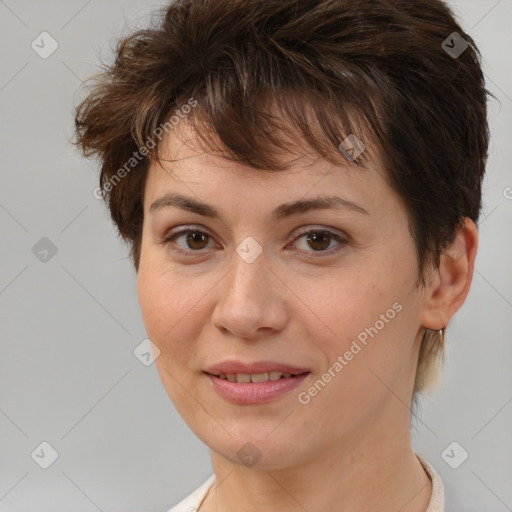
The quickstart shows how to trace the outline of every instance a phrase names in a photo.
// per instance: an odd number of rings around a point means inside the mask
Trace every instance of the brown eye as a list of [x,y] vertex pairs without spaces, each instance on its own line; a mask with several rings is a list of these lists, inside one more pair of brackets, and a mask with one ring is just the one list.
[[[205,232],[194,229],[186,229],[177,232],[167,237],[160,242],[164,245],[170,245],[175,251],[186,253],[201,252],[207,247],[210,236]],[[176,243],[176,240],[181,238],[185,241],[181,244]]]
[[326,249],[329,247],[331,238],[328,232],[310,232],[307,236],[306,240],[310,244],[313,249],[321,251]]
[[[328,230],[320,229],[312,229],[308,230],[303,230],[302,232],[296,240],[305,239],[306,241],[306,248],[300,251],[305,253],[307,257],[319,257],[331,255],[341,250],[344,246],[348,244],[348,240]],[[338,247],[328,250],[333,240],[338,242]],[[317,255],[313,253],[320,253]]]
[[208,235],[205,233],[194,231],[188,231],[185,240],[189,248],[196,250],[200,250],[205,248],[205,242],[208,238]]

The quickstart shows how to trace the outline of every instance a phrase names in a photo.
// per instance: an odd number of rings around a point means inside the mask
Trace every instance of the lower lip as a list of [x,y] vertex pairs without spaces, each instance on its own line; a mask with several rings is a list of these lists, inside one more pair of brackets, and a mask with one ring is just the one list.
[[227,380],[216,377],[210,374],[206,374],[212,383],[213,387],[222,397],[231,402],[238,404],[253,404],[267,402],[289,392],[299,385],[309,374],[309,372],[297,376],[270,381],[255,383],[243,383],[231,382]]

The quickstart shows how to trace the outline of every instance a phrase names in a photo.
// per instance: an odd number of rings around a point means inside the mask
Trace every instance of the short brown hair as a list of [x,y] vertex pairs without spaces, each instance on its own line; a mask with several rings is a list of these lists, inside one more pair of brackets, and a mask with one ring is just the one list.
[[[290,123],[313,150],[335,164],[342,156],[337,146],[350,134],[374,139],[381,154],[390,186],[401,196],[408,211],[410,231],[417,249],[419,280],[424,286],[426,266],[439,267],[441,251],[452,241],[465,216],[478,223],[481,207],[481,190],[488,150],[487,97],[479,52],[472,38],[461,29],[449,7],[442,0],[176,0],[162,10],[153,27],[133,33],[118,42],[114,63],[97,76],[91,91],[76,109],[76,144],[86,157],[97,156],[101,161],[100,187],[122,238],[131,244],[131,256],[138,271],[142,230],[144,186],[150,159],[158,160],[158,147],[148,148],[156,130],[193,97],[198,104],[186,117],[207,150],[221,149],[225,157],[260,170],[279,170],[284,167],[273,157],[277,148],[286,149],[276,133]],[[429,368],[444,346],[435,333],[426,329],[422,342],[415,391],[425,388]],[[120,179],[119,170],[144,146],[145,154]],[[447,52],[445,39],[450,47],[465,48],[459,56]],[[364,166],[365,153],[354,164]],[[280,116],[270,114],[277,104]]]

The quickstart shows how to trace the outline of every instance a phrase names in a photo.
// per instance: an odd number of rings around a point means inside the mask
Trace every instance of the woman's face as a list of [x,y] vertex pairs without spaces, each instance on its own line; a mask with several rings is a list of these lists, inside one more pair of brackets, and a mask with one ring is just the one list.
[[[337,167],[320,158],[298,158],[288,171],[265,173],[199,151],[192,136],[186,144],[176,138],[162,141],[165,156],[179,161],[150,166],[144,197],[144,221],[137,289],[146,332],[159,351],[155,363],[166,392],[189,427],[209,448],[238,464],[247,453],[260,459],[260,468],[287,468],[329,451],[343,441],[389,424],[390,418],[410,417],[404,403],[410,402],[421,332],[422,290],[413,288],[418,278],[415,245],[409,233],[406,212],[397,194],[387,185],[378,166],[366,170],[347,165]],[[226,361],[250,364],[267,360],[271,366],[286,365],[308,372],[304,378],[290,377],[283,383],[232,383],[204,373],[210,368]],[[333,201],[330,208],[287,207],[292,203],[336,195],[357,206],[349,207]],[[205,203],[201,213],[178,207],[169,194],[184,196],[191,202]],[[256,386],[263,390],[259,403],[255,397]],[[220,393],[218,383],[232,395]],[[277,395],[270,394],[269,388],[278,388]],[[219,217],[206,215],[215,209]],[[244,402],[240,389],[247,389]]]

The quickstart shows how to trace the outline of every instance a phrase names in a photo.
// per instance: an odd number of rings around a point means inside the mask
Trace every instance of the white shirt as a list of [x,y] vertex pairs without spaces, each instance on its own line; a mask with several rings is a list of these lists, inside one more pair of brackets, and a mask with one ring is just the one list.
[[[440,476],[432,466],[418,455],[417,456],[431,480],[432,484],[432,492],[428,507],[425,512],[444,512],[444,487]],[[215,482],[215,475],[212,475],[193,492],[167,512],[196,512]]]

